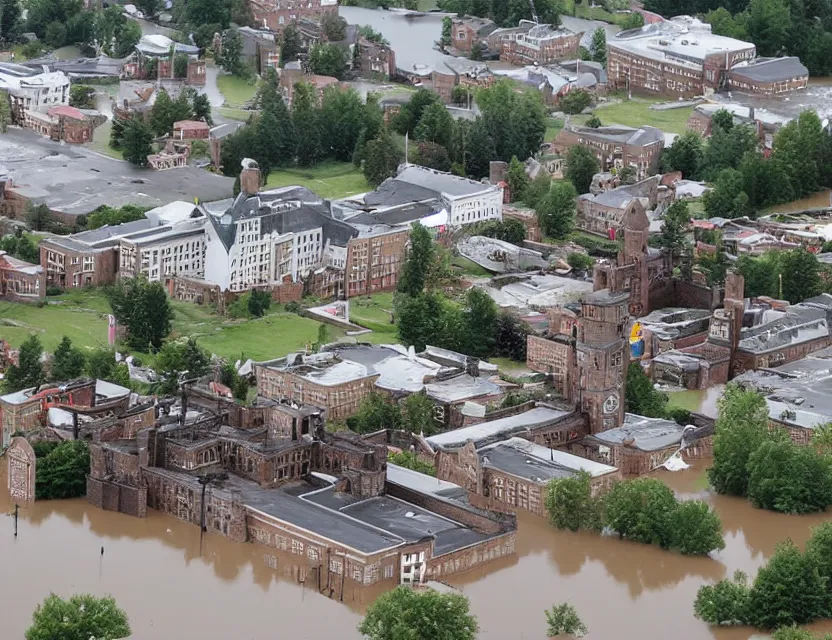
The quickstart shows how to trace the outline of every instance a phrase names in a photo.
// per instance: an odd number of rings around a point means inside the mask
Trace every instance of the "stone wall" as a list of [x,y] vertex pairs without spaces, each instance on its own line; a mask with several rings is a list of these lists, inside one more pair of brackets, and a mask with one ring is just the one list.
[[487,562],[503,557],[514,555],[516,551],[516,533],[512,531],[489,539],[484,542],[442,555],[431,557],[428,561],[427,580],[439,580],[445,577],[472,569]]

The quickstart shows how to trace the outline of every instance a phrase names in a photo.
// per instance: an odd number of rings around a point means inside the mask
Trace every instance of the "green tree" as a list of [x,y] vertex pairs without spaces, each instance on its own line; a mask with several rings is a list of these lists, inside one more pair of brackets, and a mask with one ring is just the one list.
[[288,62],[292,62],[296,60],[303,49],[303,47],[300,33],[295,23],[291,23],[283,29],[281,47],[281,53],[280,57],[281,65],[285,65]]
[[558,106],[564,113],[574,115],[582,113],[588,107],[592,104],[592,96],[587,91],[580,89],[570,91],[560,99]]
[[329,43],[320,43],[312,46],[309,55],[309,66],[311,71],[316,74],[326,76],[330,76],[339,79],[343,78],[347,63],[347,58],[345,52],[340,46]]
[[0,38],[10,42],[13,41],[18,34],[22,23],[21,18],[21,14],[22,10],[21,3],[16,0],[0,0]]
[[627,412],[648,417],[660,418],[665,416],[668,399],[667,394],[656,389],[651,379],[644,371],[639,362],[635,361],[630,363],[627,370],[626,385],[626,408]]
[[742,175],[738,170],[731,168],[725,168],[718,175],[713,189],[705,193],[703,200],[705,210],[710,217],[736,218],[746,216],[751,213],[750,200],[744,189],[744,180]]
[[764,629],[771,629],[796,624],[804,624],[829,615],[829,595],[825,583],[809,556],[802,554],[789,539],[779,545],[767,564],[759,570],[749,595],[749,623]]
[[[271,303],[271,295],[266,291],[253,289],[251,290],[248,302],[248,312],[254,317],[262,317],[269,310]],[[323,327],[326,325],[320,325]]]
[[153,139],[153,132],[150,127],[146,124],[142,118],[132,118],[124,125],[123,134],[120,145],[123,152],[124,159],[137,166],[144,167],[148,164],[147,156],[153,153],[152,143]]
[[299,165],[306,167],[314,164],[322,157],[322,149],[320,113],[316,106],[315,89],[309,83],[299,82],[295,84],[292,105],[292,123],[294,128],[296,147],[295,154]]
[[225,32],[222,37],[221,48],[216,61],[218,65],[224,70],[235,75],[244,76],[245,72],[242,63],[242,53],[243,45],[242,38],[237,30],[232,29]]
[[415,129],[421,119],[423,113],[427,107],[433,104],[441,104],[441,100],[437,94],[423,88],[419,88],[412,96],[408,102],[401,107],[400,111],[396,114],[391,123],[394,130],[403,135],[407,133],[414,136]]
[[435,250],[431,235],[427,228],[417,222],[412,226],[410,236],[409,245],[405,262],[401,270],[397,288],[399,292],[409,296],[419,296],[424,290],[427,276],[434,258]]
[[189,338],[185,341],[167,342],[159,351],[156,358],[156,369],[162,380],[162,392],[170,394],[177,391],[180,379],[184,377],[189,379],[202,377],[209,372],[210,364],[210,354],[199,346],[194,338]]
[[787,174],[781,171],[777,163],[759,153],[754,152],[745,154],[739,166],[739,170],[743,178],[743,189],[748,196],[751,208],[756,211],[781,202],[793,201],[792,188]]
[[[0,90],[0,133],[6,133],[11,122],[11,109],[9,92],[6,90]],[[2,13],[0,13],[0,22],[2,19]]]
[[114,149],[120,149],[122,145],[125,129],[129,121],[127,121],[118,117],[114,116],[111,122],[111,129],[110,133],[109,146]]
[[432,293],[423,293],[419,295],[408,295],[400,293],[394,297],[394,309],[397,320],[399,338],[402,344],[414,347],[417,352],[423,351],[428,343],[438,346],[437,341],[452,335],[454,340],[458,332],[458,326],[451,324],[452,316],[446,313],[447,306],[439,295]]
[[445,147],[439,144],[431,142],[418,142],[415,146],[415,150],[412,146],[410,152],[410,163],[445,172],[449,171],[451,167],[451,160]]
[[[755,152],[757,145],[757,137],[753,128],[745,125],[731,126],[727,130],[718,124],[714,127],[712,119],[712,134],[705,149],[702,161],[701,177],[706,180],[713,181],[723,169],[737,168],[746,154]],[[731,117],[727,111],[722,110],[722,112],[718,111],[716,115],[723,113]]]
[[704,152],[704,147],[702,137],[694,131],[687,131],[675,139],[669,148],[665,149],[662,158],[663,171],[667,172],[680,171],[684,178],[694,180],[698,178]]
[[206,94],[195,93],[193,97],[192,106],[192,118],[206,122],[209,126],[213,126],[213,120],[211,114],[211,109],[210,100]]
[[547,636],[550,638],[555,638],[559,636],[569,636],[573,638],[579,638],[588,633],[588,627],[582,622],[573,606],[567,603],[562,603],[559,605],[553,605],[551,609],[546,611],[547,627]]
[[381,596],[370,606],[364,619],[358,627],[359,632],[369,640],[437,640],[442,638],[457,640],[475,640],[478,630],[478,625],[475,617],[470,614],[468,600],[461,593],[441,594],[431,589],[418,591],[406,586],[401,586]]
[[825,522],[812,529],[812,534],[806,544],[806,556],[816,569],[821,578],[825,581],[828,592],[832,583],[832,523]]
[[731,580],[727,579],[722,580],[713,585],[704,585],[699,588],[694,605],[695,616],[710,624],[723,626],[748,624],[750,616],[749,606],[750,588],[747,582],[747,577],[742,571],[736,571]]
[[266,81],[262,84],[258,94],[258,101],[261,111],[261,115],[254,123],[256,138],[254,153],[256,159],[261,167],[278,167],[290,164],[294,161],[297,146],[297,142],[293,122],[285,103],[277,91],[277,84],[274,70],[270,69]]
[[818,295],[823,291],[823,284],[820,274],[820,264],[815,255],[804,248],[800,247],[781,254],[779,258],[782,280],[782,297],[791,303],[795,304]]
[[577,193],[571,182],[560,182],[554,184],[537,206],[537,214],[540,225],[547,236],[560,239],[564,238],[572,231],[576,210]]
[[800,446],[785,438],[764,442],[750,455],[747,466],[748,476],[748,498],[755,507],[792,514],[800,514],[824,511],[832,502],[832,470],[828,460],[811,447]]
[[444,104],[440,102],[436,102],[429,105],[424,109],[417,125],[414,131],[414,136],[416,140],[442,144],[452,139],[454,123],[453,119],[447,110]]
[[605,65],[607,60],[606,41],[606,32],[604,27],[598,27],[594,32],[593,30],[590,46],[590,50],[593,62],[594,61]]
[[720,35],[746,41],[748,40],[747,25],[747,14],[732,16],[731,12],[724,7],[719,7],[710,11],[704,16],[704,20],[711,25],[713,33]]
[[81,109],[92,109],[95,105],[95,97],[96,91],[94,87],[84,85],[72,84],[70,87],[70,92],[69,105]]
[[578,194],[588,193],[593,177],[600,169],[599,163],[593,152],[589,149],[581,145],[574,145],[568,150],[565,162],[564,177],[568,180],[572,182]]
[[463,341],[463,350],[466,354],[481,358],[485,358],[493,354],[496,344],[496,335],[498,308],[491,296],[483,289],[477,287],[473,287],[467,291],[465,299]]
[[321,18],[320,23],[324,36],[328,41],[335,42],[346,40],[347,21],[336,13],[325,13]]
[[54,352],[51,365],[51,380],[64,382],[72,380],[81,376],[85,369],[86,360],[83,352],[78,349],[72,347],[72,341],[65,335]]
[[383,114],[379,105],[379,96],[375,93],[369,93],[366,98],[363,111],[362,120],[362,127],[353,154],[353,162],[356,166],[360,167],[366,158],[366,146],[368,142],[373,140],[380,135],[384,127],[384,119]]
[[715,423],[715,432],[713,442],[713,465],[707,472],[711,484],[718,493],[739,496],[747,496],[749,479],[748,464],[753,453],[770,437],[768,429],[768,408],[764,397],[758,393],[732,384],[727,386],[722,396],[718,401],[718,417]]
[[465,147],[465,170],[467,174],[477,180],[489,175],[490,169],[490,162],[498,158],[495,142],[488,124],[482,117],[479,117],[468,126],[468,135]]
[[188,23],[193,26],[197,26],[210,25],[214,31],[220,31],[228,28],[231,20],[231,2],[228,0],[189,0],[185,5],[185,17]]
[[121,281],[107,288],[105,293],[118,323],[128,329],[127,343],[132,349],[145,352],[150,349],[157,350],[161,348],[163,339],[170,333],[173,311],[163,285],[159,282],[150,283],[145,278],[134,278]]
[[41,500],[77,498],[86,495],[86,477],[90,470],[90,458],[87,442],[83,440],[62,441],[45,456],[38,459],[36,467],[36,499]]
[[493,354],[499,357],[505,357],[518,362],[526,362],[528,336],[533,333],[530,326],[519,319],[515,314],[508,310],[502,310],[497,318],[496,339],[496,348]]
[[664,217],[664,222],[661,233],[661,246],[674,258],[678,258],[681,254],[687,242],[686,237],[686,230],[690,223],[690,214],[688,208],[687,202],[683,200],[677,200],[666,209]]
[[789,5],[783,0],[751,0],[748,5],[748,36],[757,47],[758,55],[765,56],[774,56],[781,55],[786,49],[790,42],[792,23]]
[[32,335],[21,344],[19,351],[18,364],[13,364],[8,367],[5,373],[4,387],[7,392],[12,392],[41,385],[46,379],[41,361],[43,350],[41,343],[37,335]]
[[364,106],[360,97],[354,89],[329,88],[325,91],[323,99],[321,117],[323,135],[322,139],[328,148],[328,152],[338,160],[347,162],[351,160],[365,124],[364,119],[365,113]]
[[48,206],[44,204],[36,205],[29,201],[26,206],[25,219],[30,228],[35,231],[50,231],[55,224],[55,220]]
[[578,531],[584,529],[599,531],[603,528],[603,516],[602,501],[593,497],[591,487],[591,475],[585,471],[581,471],[576,476],[552,479],[547,485],[544,500],[545,509],[551,524],[559,529]]
[[536,209],[545,196],[550,192],[552,184],[551,176],[546,172],[544,172],[530,182],[523,195],[523,203],[532,208]]
[[603,124],[600,118],[596,114],[592,114],[587,121],[585,125],[590,128],[600,128]]
[[75,595],[65,600],[51,593],[34,611],[32,624],[25,632],[26,640],[102,640],[117,640],[129,636],[131,632],[127,616],[117,605],[112,597],[99,598],[88,594]]
[[435,419],[435,406],[432,400],[423,393],[413,393],[406,398],[402,403],[401,411],[402,419],[402,428],[412,433],[422,434],[427,437],[433,435],[439,431],[442,425]]
[[44,38],[47,45],[52,48],[57,48],[61,47],[66,43],[67,33],[66,27],[62,22],[54,21],[47,25]]
[[822,147],[827,135],[823,130],[820,119],[814,111],[806,110],[779,130],[774,138],[772,158],[781,172],[787,176],[794,197],[799,198],[815,193],[823,183],[821,171],[825,168],[821,158]]
[[520,162],[517,156],[513,156],[508,167],[506,177],[512,201],[522,201],[526,189],[529,184],[529,180],[524,164]]
[[402,416],[398,405],[390,403],[383,396],[373,391],[361,401],[358,411],[347,419],[347,426],[353,431],[360,433],[371,433],[386,429],[400,429],[402,425]]
[[125,205],[119,208],[114,208],[107,205],[101,205],[87,216],[87,229],[91,230],[99,228],[106,225],[112,225],[112,226],[143,219],[148,208],[131,205]]
[[667,548],[671,546],[670,516],[678,506],[672,490],[659,480],[652,478],[638,478],[614,485],[605,499],[605,525],[621,537],[635,541]]
[[442,33],[441,40],[444,47],[450,46],[452,39],[452,27],[453,23],[450,16],[444,16],[442,23]]
[[568,265],[573,269],[580,271],[591,271],[596,261],[588,254],[575,251],[576,252],[569,253],[566,260]]
[[410,469],[429,476],[436,477],[436,469],[434,465],[421,460],[413,453],[403,451],[399,453],[388,453],[388,462],[396,465]]
[[129,370],[125,363],[116,363],[115,358],[115,353],[111,350],[107,348],[99,348],[91,352],[87,358],[87,375],[95,379],[105,380],[125,387],[130,388]]
[[706,503],[700,500],[681,501],[670,514],[668,525],[670,537],[668,547],[673,550],[686,555],[706,555],[714,550],[720,550],[726,548],[722,533],[722,523],[718,514]]
[[376,187],[388,178],[395,176],[401,159],[401,152],[385,126],[376,138],[367,143],[365,150],[365,158],[363,166],[363,173],[367,181],[371,186]]

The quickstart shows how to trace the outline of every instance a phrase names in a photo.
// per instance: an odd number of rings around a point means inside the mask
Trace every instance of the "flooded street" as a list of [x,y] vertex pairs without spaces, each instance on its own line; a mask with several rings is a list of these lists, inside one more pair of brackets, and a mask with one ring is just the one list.
[[[143,520],[96,509],[81,500],[39,503],[21,512],[18,539],[13,538],[13,509],[2,478],[0,506],[0,546],[7,578],[0,589],[0,616],[4,638],[21,639],[35,606],[52,590],[64,596],[75,592],[111,593],[128,613],[136,640],[161,638],[177,628],[177,640],[271,639],[278,636],[314,640],[336,637],[359,640],[355,627],[368,603],[379,594],[376,590],[347,590],[343,604],[318,594],[310,577],[306,587],[297,580],[306,573],[292,566],[291,558],[253,544],[238,544],[207,534],[200,557],[199,529],[153,511]],[[713,558],[690,558],[641,545],[592,535],[557,532],[543,521],[527,515],[520,516],[516,556],[456,577],[450,583],[468,595],[481,626],[481,640],[543,640],[545,629],[544,609],[565,599],[573,603],[590,628],[589,640],[664,640],[669,637],[683,637],[687,640],[749,640],[755,633],[747,629],[714,630],[693,618],[692,603],[700,584],[722,578],[739,569],[753,575],[778,542],[789,536],[802,546],[812,527],[830,516],[794,517],[755,510],[745,501],[714,496],[705,491],[704,465],[683,472],[659,476],[684,497],[702,497],[713,503],[723,518],[727,548]],[[816,629],[832,630],[831,624]]]
[[827,208],[832,206],[832,191],[827,189],[816,193],[811,196],[801,199],[778,205],[772,206],[764,212],[768,214],[780,212],[782,213],[797,212],[814,208]]

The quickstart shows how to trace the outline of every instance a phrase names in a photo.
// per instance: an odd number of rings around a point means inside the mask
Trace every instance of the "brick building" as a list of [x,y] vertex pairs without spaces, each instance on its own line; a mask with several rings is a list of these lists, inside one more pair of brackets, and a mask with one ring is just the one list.
[[173,138],[177,140],[207,140],[209,136],[210,127],[205,121],[183,120],[174,123],[173,128]]
[[474,508],[459,496],[459,486],[449,497],[410,471],[386,464],[387,448],[364,441],[356,435],[326,434],[319,413],[273,403],[267,433],[260,429],[245,430],[222,424],[222,415],[200,409],[200,416],[176,423],[160,414],[154,426],[140,430],[133,436],[90,444],[91,466],[87,489],[88,500],[97,507],[143,517],[149,507],[240,542],[251,541],[293,556],[299,564],[317,572],[320,588],[342,593],[346,582],[359,585],[416,584],[440,579],[515,552],[515,518]]
[[250,0],[249,4],[255,21],[259,25],[263,25],[271,30],[280,32],[286,25],[297,22],[304,18],[311,18],[319,21],[322,16],[328,13],[338,13],[338,0]]
[[512,37],[503,39],[500,59],[515,65],[547,65],[561,60],[576,59],[582,34],[573,32],[563,27],[555,27],[545,24],[540,24],[531,28],[528,32],[516,34]]
[[492,33],[496,28],[495,23],[490,19],[464,15],[453,18],[452,27],[451,45],[457,50],[468,53],[470,52],[474,43],[478,42],[482,44],[486,43],[488,35]]
[[319,105],[322,101],[324,92],[327,88],[339,86],[340,82],[337,78],[329,76],[325,76],[308,73],[304,71],[300,62],[296,61],[287,63],[281,72],[279,83],[286,101],[289,106],[291,106],[296,84],[303,82],[312,86],[315,95]]
[[755,61],[756,47],[751,43],[713,34],[710,25],[690,16],[680,16],[671,19],[653,23],[638,29],[626,30],[607,40],[608,71],[610,87],[640,93],[657,94],[672,98],[691,98],[719,91],[732,89],[767,95],[777,94],[806,87],[807,69],[794,58],[763,59]]
[[355,46],[358,48],[355,70],[364,77],[379,77],[385,79],[395,76],[397,71],[395,51],[389,46],[372,42],[361,36]]
[[0,251],[0,299],[15,302],[38,302],[44,299],[46,288],[46,274],[43,266],[31,264],[13,257],[4,251]]
[[664,147],[664,133],[655,127],[644,125],[638,129],[620,126],[607,126],[595,128],[576,126],[565,127],[558,133],[552,146],[552,152],[564,156],[573,145],[581,145],[593,152],[599,162],[602,171],[632,167],[636,170],[637,179],[641,180],[658,172],[660,158]]
[[23,126],[53,140],[77,144],[81,144],[93,141],[94,120],[77,109],[68,105],[51,107],[46,112],[30,111],[26,112]]
[[394,229],[375,233],[361,234],[347,243],[346,260],[342,270],[345,282],[345,294],[347,298],[387,291],[394,291],[397,285],[400,270],[405,261],[409,229]]

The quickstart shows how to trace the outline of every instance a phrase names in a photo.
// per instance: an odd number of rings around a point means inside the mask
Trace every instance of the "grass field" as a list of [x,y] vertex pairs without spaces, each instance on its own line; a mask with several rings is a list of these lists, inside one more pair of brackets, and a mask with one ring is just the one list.
[[242,108],[226,107],[215,107],[214,110],[219,114],[228,119],[244,122],[248,122],[250,118],[253,114],[258,113],[257,111],[241,109]]
[[[640,98],[634,98],[620,102],[599,104],[595,109],[595,113],[605,125],[614,124],[619,124],[636,128],[646,124],[656,127],[667,133],[681,134],[685,132],[688,119],[693,111],[693,107],[663,110],[649,110],[650,105],[665,101]],[[581,116],[575,116],[573,120],[578,121]],[[589,118],[582,116],[584,120]]]
[[552,142],[557,135],[563,127],[564,123],[562,120],[549,117],[546,122],[547,126],[544,136],[544,142]]
[[267,187],[280,187],[294,185],[300,185],[308,188],[324,198],[339,198],[369,191],[370,187],[360,170],[350,163],[331,161],[326,161],[308,169],[294,168],[275,170],[270,173],[267,182]]
[[[380,334],[396,334],[397,330],[396,326],[390,323],[390,312],[393,308],[393,293],[382,293],[373,295],[350,299],[350,321],[370,329]],[[388,335],[387,340],[392,338]]]
[[252,99],[257,89],[257,84],[255,80],[250,81],[240,77],[227,74],[220,74],[217,78],[217,85],[224,98],[226,107],[239,108]]
[[[196,338],[201,346],[224,358],[237,359],[242,355],[259,360],[279,357],[317,340],[319,322],[286,312],[279,307],[263,318],[236,321],[228,320],[213,313],[210,308],[179,302],[173,302],[174,314],[172,337],[187,336]],[[66,334],[76,346],[89,349],[107,345],[107,315],[110,311],[109,305],[101,292],[96,290],[80,290],[50,299],[63,304],[48,304],[41,308],[29,305],[0,302],[0,335],[17,348],[32,332],[38,334],[45,350],[52,351]],[[329,326],[329,340],[340,338],[344,333]],[[390,341],[390,336],[381,336],[376,340],[375,334],[370,334],[374,341]]]
[[467,258],[457,255],[452,258],[451,264],[459,270],[461,274],[476,277],[483,277],[490,278],[493,274],[488,270]]

